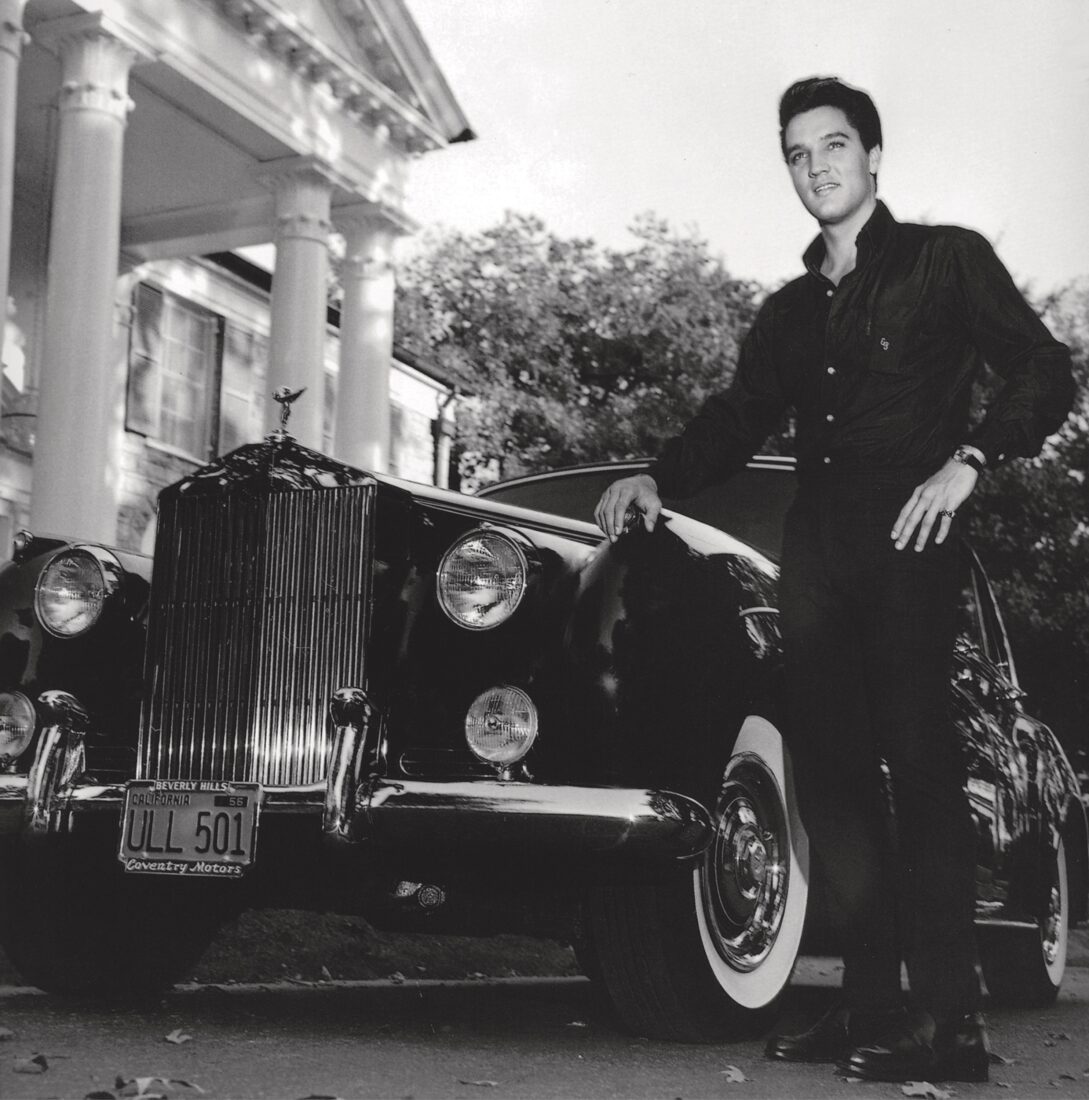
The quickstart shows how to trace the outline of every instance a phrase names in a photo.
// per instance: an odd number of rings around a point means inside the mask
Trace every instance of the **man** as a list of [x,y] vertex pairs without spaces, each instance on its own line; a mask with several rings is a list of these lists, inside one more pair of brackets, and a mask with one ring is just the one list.
[[[883,143],[878,114],[869,96],[831,77],[795,83],[780,100],[781,147],[796,193],[821,230],[803,256],[807,273],[768,297],[741,349],[735,378],[728,392],[711,398],[647,473],[617,481],[603,494],[594,516],[611,540],[621,535],[630,508],[653,530],[664,497],[683,497],[742,468],[791,406],[796,412],[799,489],[785,524],[780,591],[788,728],[801,810],[817,867],[838,916],[844,944],[844,1002],[805,1033],[771,1038],[767,1056],[786,1061],[834,1062],[849,1075],[878,1080],[934,1079],[987,1080],[988,1052],[975,965],[974,908],[975,835],[946,699],[961,582],[956,517],[984,471],[1010,457],[1035,455],[1069,412],[1074,388],[1067,349],[1048,334],[982,236],[965,229],[897,223],[875,193]],[[969,429],[970,386],[984,359],[1005,381],[979,427]],[[907,962],[913,1008],[905,1008],[900,981],[901,961]],[[887,761],[895,813],[890,816],[881,759]]]

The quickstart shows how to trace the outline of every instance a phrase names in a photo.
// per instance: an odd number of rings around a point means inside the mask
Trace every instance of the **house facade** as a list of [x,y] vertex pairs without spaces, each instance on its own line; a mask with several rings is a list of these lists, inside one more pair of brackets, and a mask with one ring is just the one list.
[[453,408],[447,381],[393,347],[394,245],[415,227],[404,202],[412,160],[473,135],[402,0],[0,0],[0,303],[7,303],[0,402],[0,547],[21,527],[138,547],[149,544],[156,491],[212,457],[266,434],[279,420],[270,393],[283,385],[306,391],[293,407],[291,430],[300,441],[359,467],[442,484]]

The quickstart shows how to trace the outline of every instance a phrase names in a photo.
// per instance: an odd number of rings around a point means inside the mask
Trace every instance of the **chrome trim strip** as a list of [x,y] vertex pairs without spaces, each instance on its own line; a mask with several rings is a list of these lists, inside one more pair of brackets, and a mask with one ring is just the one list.
[[692,798],[669,791],[545,785],[494,780],[448,782],[376,780],[369,789],[361,791],[354,825],[360,836],[380,842],[455,845],[464,855],[468,844],[485,853],[500,848],[556,848],[589,854],[619,853],[678,858],[697,856],[710,843],[712,828],[708,810]]

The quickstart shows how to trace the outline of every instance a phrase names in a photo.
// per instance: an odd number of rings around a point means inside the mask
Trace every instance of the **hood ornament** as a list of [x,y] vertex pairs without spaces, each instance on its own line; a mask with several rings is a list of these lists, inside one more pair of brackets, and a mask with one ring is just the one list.
[[305,392],[306,387],[293,391],[289,386],[281,386],[272,394],[273,398],[280,406],[280,427],[269,436],[270,441],[283,442],[294,438],[287,430],[287,423],[291,413],[292,404]]

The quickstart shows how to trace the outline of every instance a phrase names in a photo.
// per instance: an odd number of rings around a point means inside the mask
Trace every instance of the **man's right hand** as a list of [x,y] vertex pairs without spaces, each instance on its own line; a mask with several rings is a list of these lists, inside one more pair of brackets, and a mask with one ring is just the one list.
[[639,474],[616,481],[608,487],[602,495],[595,509],[594,519],[613,543],[624,530],[627,513],[632,509],[642,514],[643,524],[648,532],[653,530],[660,513],[662,505],[655,480],[649,474]]

